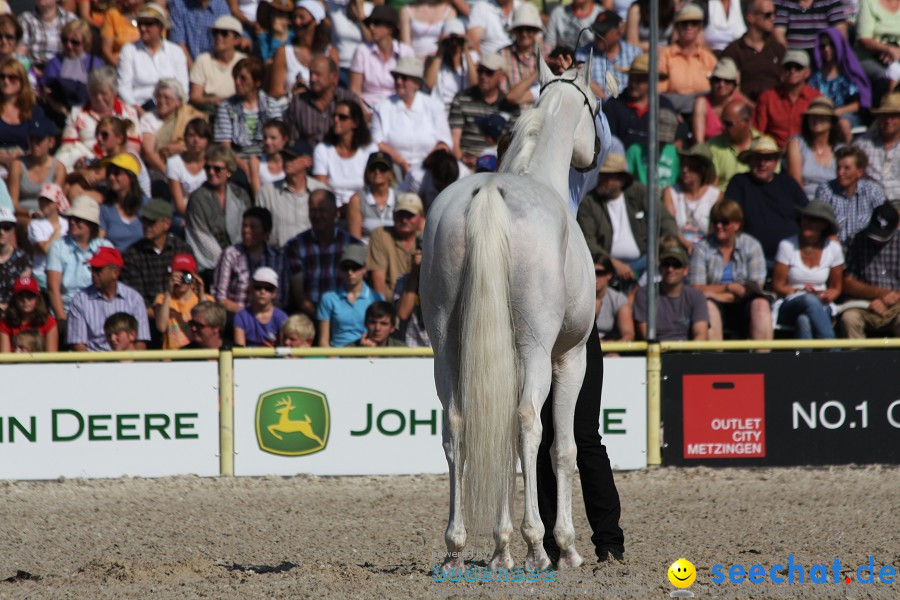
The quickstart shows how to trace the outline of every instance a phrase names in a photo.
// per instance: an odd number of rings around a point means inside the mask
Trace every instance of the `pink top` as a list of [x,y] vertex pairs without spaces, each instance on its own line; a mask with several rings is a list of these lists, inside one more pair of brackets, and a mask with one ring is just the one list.
[[[720,117],[715,111],[711,103],[708,95],[704,95],[704,99],[707,105],[705,124],[705,138],[708,140],[724,132],[724,128]],[[740,94],[736,91],[728,101],[739,99]]]
[[362,99],[371,109],[381,100],[395,93],[395,86],[391,72],[396,66],[398,57],[415,56],[415,52],[411,46],[395,41],[393,43],[393,53],[387,61],[383,61],[379,51],[374,42],[369,42],[359,45],[353,56],[350,67],[352,73],[362,73],[364,77],[361,92]]

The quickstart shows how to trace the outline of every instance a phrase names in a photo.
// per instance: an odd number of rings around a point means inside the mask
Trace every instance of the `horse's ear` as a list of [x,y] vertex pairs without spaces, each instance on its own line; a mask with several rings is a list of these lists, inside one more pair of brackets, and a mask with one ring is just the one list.
[[592,73],[593,48],[591,48],[588,55],[587,60],[583,66],[581,75],[582,79],[582,83],[585,89],[590,89]]
[[539,65],[539,81],[541,88],[555,78],[553,73],[543,58],[540,46],[536,44],[535,50]]

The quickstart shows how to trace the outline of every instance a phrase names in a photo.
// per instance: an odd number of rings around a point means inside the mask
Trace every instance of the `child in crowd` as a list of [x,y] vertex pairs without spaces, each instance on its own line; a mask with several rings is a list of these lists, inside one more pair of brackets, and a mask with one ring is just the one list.
[[286,146],[289,136],[288,128],[285,122],[279,119],[272,119],[265,123],[263,129],[263,140],[262,144],[263,152],[261,156],[253,155],[250,159],[250,182],[254,197],[258,192],[265,183],[275,183],[284,179],[285,177],[281,152]]
[[273,347],[281,344],[280,335],[282,327],[288,318],[287,314],[275,306],[274,302],[277,296],[279,281],[279,277],[275,270],[269,267],[259,267],[253,272],[250,298],[251,302],[250,307],[240,312],[235,316],[234,333],[235,346],[265,347]]
[[28,226],[28,239],[33,247],[33,268],[32,273],[41,289],[47,290],[46,267],[47,254],[52,243],[56,240],[65,237],[68,232],[68,221],[59,214],[68,210],[70,206],[69,202],[60,186],[54,183],[46,183],[39,192],[38,199],[40,218],[33,219]]
[[111,351],[133,351],[137,349],[135,345],[137,336],[138,326],[136,318],[129,313],[119,312],[109,316],[104,323],[104,332],[110,347]]
[[58,343],[59,335],[57,321],[50,313],[42,296],[36,279],[29,276],[22,276],[17,279],[13,286],[13,298],[0,323],[0,352],[7,353],[14,351],[16,346],[15,339],[18,333],[28,330],[34,331],[41,336],[41,348],[54,353],[59,350]]
[[43,337],[38,330],[29,329],[18,332],[13,339],[15,353],[24,353],[31,354],[45,351],[44,350]]
[[364,281],[365,274],[366,252],[365,246],[354,244],[344,247],[339,265],[342,279],[342,288],[326,292],[321,298],[316,316],[319,322],[319,345],[323,347],[340,347],[349,345],[360,339],[362,335],[366,333],[365,316],[367,308],[375,302],[384,300],[383,296],[370,288]]
[[365,333],[352,345],[360,347],[407,347],[404,343],[392,337],[393,332],[395,331],[396,315],[394,308],[389,302],[379,301],[370,305],[365,314]]
[[191,335],[190,322],[192,309],[203,300],[214,300],[211,295],[204,293],[204,283],[198,275],[196,261],[191,254],[176,254],[169,269],[170,273],[167,291],[158,295],[155,300],[152,309],[157,331],[163,335],[163,349],[179,349],[191,343]]
[[281,332],[282,343],[284,347],[295,348],[312,347],[315,337],[315,327],[311,319],[306,315],[301,313],[290,316],[282,327]]

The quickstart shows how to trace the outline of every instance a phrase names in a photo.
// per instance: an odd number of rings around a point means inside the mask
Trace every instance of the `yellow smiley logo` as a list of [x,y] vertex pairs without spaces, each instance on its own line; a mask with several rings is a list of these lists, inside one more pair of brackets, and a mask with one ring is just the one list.
[[680,558],[671,564],[667,572],[668,577],[671,583],[678,588],[686,588],[692,585],[695,581],[697,572],[693,564],[684,558]]

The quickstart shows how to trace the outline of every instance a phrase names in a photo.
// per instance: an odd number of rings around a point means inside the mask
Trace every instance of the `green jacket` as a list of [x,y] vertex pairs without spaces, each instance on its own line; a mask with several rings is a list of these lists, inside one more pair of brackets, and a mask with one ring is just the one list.
[[[577,220],[582,230],[592,255],[610,253],[613,236],[613,231],[605,199],[600,199],[596,189],[586,195],[579,206]],[[624,194],[626,209],[633,236],[642,255],[647,254],[648,234],[648,226],[646,192],[645,186],[636,181],[625,189]],[[657,200],[657,221],[660,225],[660,238],[665,235],[676,236],[678,231],[676,222],[661,201]]]

